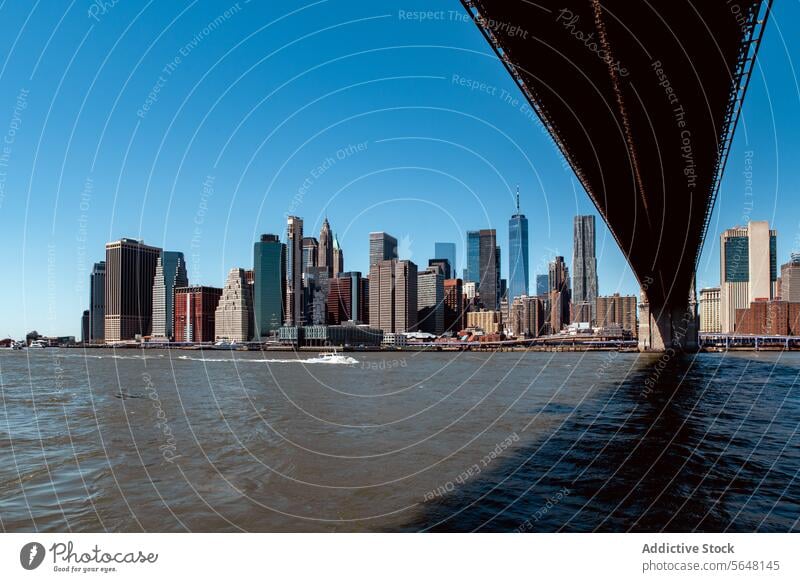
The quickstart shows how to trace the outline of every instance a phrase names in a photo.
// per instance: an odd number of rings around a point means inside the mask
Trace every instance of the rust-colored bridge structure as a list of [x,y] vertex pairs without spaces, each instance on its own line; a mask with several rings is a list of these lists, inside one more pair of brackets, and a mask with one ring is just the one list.
[[521,90],[608,225],[641,285],[639,344],[641,350],[697,349],[697,314],[694,284],[696,266],[772,0],[461,0],[463,4]]

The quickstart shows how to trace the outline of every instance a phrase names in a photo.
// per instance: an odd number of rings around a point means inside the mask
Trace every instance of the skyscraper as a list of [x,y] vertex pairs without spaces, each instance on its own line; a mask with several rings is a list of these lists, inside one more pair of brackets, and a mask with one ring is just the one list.
[[596,237],[595,232],[595,217],[591,215],[579,215],[574,218],[572,293],[571,301],[576,307],[574,313],[580,315],[575,321],[592,323],[594,317],[592,313],[598,292],[597,268],[595,250]]
[[104,341],[105,289],[106,265],[105,261],[94,263],[90,278],[90,297],[89,320],[89,342],[98,343]]
[[515,337],[526,337],[530,338],[537,337],[543,334],[545,329],[544,314],[544,300],[538,297],[522,296],[518,296],[513,299],[510,310],[510,326]]
[[496,233],[495,229],[483,229],[479,231],[479,245],[480,277],[478,283],[478,292],[480,300],[486,309],[495,310],[499,308],[500,297],[499,294],[499,249],[496,244]]
[[509,221],[509,260],[508,283],[508,294],[509,302],[513,302],[514,298],[528,295],[529,285],[529,256],[528,233],[528,220],[520,211],[519,190],[517,190],[516,201],[516,212]]
[[444,277],[440,269],[435,265],[425,270],[418,273],[417,280],[418,302],[417,300],[418,323],[419,330],[440,336],[444,331]]
[[394,332],[395,306],[395,272],[396,258],[386,260],[380,260],[370,265],[369,284],[369,313],[370,325],[386,332]]
[[461,330],[463,326],[464,296],[463,283],[461,279],[455,278],[453,279],[448,279],[444,281],[444,321],[445,331],[457,332]]
[[328,275],[328,269],[321,267],[314,267],[303,273],[303,322],[307,325],[320,325],[325,324],[327,316],[326,307],[331,279]]
[[637,313],[637,297],[632,295],[630,296],[621,296],[618,292],[610,296],[598,296],[595,301],[595,313],[597,326],[601,328],[607,328],[612,325],[617,325],[623,330],[627,332],[634,338],[638,336]]
[[133,339],[137,336],[145,336],[150,334],[152,329],[152,292],[157,262],[161,252],[161,248],[145,245],[142,241],[124,238],[106,244],[106,268],[104,302],[105,306],[104,323],[105,340],[109,342]]
[[344,260],[343,251],[339,243],[337,235],[334,235],[332,256],[333,264],[332,270],[333,276],[338,276],[339,274],[344,272]]
[[174,289],[178,287],[186,287],[188,283],[187,271],[183,253],[175,251],[163,251],[157,261],[156,270],[153,283],[152,308],[153,315],[152,332],[152,337],[170,339],[174,337],[173,323],[174,311]]
[[255,339],[266,336],[280,327],[284,320],[283,308],[284,304],[286,277],[286,245],[280,242],[279,237],[273,234],[262,234],[259,241],[254,243],[254,281],[253,285],[254,335]]
[[369,319],[368,314],[369,306],[367,305],[366,286],[367,281],[363,278],[361,272],[345,272],[330,281],[327,305],[328,323],[332,325],[337,325],[347,321],[355,321],[363,323]]
[[397,260],[395,267],[395,319],[393,332],[398,333],[416,331],[418,318],[418,272],[417,265],[409,260]]
[[397,239],[384,232],[372,232],[369,236],[370,245],[369,254],[370,267],[380,261],[394,259],[398,259],[398,250]]
[[246,281],[244,269],[238,268],[232,268],[229,273],[215,312],[215,335],[217,339],[241,342],[250,341],[253,318],[253,309],[251,287]]
[[558,333],[564,326],[569,324],[570,312],[569,275],[563,256],[556,256],[554,260],[550,263],[548,276],[550,299],[550,322],[553,333]]
[[329,277],[337,276],[334,267],[334,243],[329,223],[326,216],[321,227],[319,240],[318,257],[317,265],[327,271]]
[[417,294],[417,265],[408,260],[389,259],[379,261],[371,266],[369,281],[369,317],[370,325],[390,333],[401,333],[416,330],[418,301]]
[[303,224],[302,218],[294,216],[288,216],[287,224],[286,263],[285,310],[285,321],[287,325],[300,325],[303,318],[303,285],[302,274],[303,270],[302,259]]
[[84,310],[82,314],[81,321],[81,343],[85,344],[89,342],[89,330],[90,314],[90,310]]
[[174,320],[173,326],[174,332],[174,342],[213,342],[215,337],[215,315],[223,289],[206,286],[188,286],[175,289]]
[[780,294],[783,301],[795,303],[800,303],[800,254],[793,253],[789,262],[786,263],[781,266],[781,287]]
[[308,272],[318,266],[318,261],[320,253],[320,245],[316,238],[310,237],[303,237],[303,258],[302,262],[303,268],[303,272]]
[[457,271],[456,258],[456,247],[455,243],[449,242],[436,242],[434,245],[434,258],[439,259],[445,259],[449,262],[450,272],[454,278],[456,276]]
[[750,221],[746,227],[737,227],[724,231],[721,236],[720,249],[720,325],[722,333],[731,333],[735,330],[736,310],[749,308],[750,304],[758,300],[770,300],[775,298],[777,293],[777,283],[776,230],[770,230],[767,221]]
[[478,283],[480,282],[481,269],[480,250],[480,231],[467,231],[467,262],[466,273],[464,281]]

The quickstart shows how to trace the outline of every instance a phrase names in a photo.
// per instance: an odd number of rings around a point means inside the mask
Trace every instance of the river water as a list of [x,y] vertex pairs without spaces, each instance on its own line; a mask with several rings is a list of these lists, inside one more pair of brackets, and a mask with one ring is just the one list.
[[0,352],[0,527],[5,531],[782,531],[799,530],[800,504],[800,353],[703,354],[673,357],[615,353],[354,353],[360,363],[348,366],[306,362],[313,354],[199,351],[45,349]]

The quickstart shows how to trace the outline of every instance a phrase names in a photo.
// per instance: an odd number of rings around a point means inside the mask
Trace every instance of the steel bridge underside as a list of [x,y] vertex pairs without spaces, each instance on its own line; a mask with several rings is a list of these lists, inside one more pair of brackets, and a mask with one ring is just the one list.
[[646,349],[664,349],[672,346],[693,348],[696,344],[694,273],[733,134],[771,0],[461,0],[526,97],[608,225],[642,287],[640,346]]

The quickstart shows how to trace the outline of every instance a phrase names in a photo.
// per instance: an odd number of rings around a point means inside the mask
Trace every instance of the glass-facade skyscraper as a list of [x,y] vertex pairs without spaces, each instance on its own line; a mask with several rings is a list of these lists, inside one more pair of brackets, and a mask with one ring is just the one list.
[[720,325],[722,333],[733,333],[736,327],[736,309],[747,309],[753,301],[774,299],[777,295],[777,231],[770,229],[768,221],[751,221],[746,225],[725,230],[721,235],[720,246]]
[[277,235],[264,233],[254,245],[254,290],[253,302],[255,331],[256,339],[278,329],[283,324],[283,307],[285,294],[286,246],[282,243]]
[[470,282],[479,283],[480,279],[480,231],[467,231],[467,264],[465,281]]
[[529,285],[529,256],[528,233],[528,219],[520,212],[519,203],[519,194],[517,191],[517,199],[516,212],[509,221],[509,260],[508,283],[508,296],[510,301],[519,296],[528,295]]
[[450,272],[454,278],[457,272],[456,259],[456,247],[455,243],[447,242],[435,242],[435,254],[434,258],[439,259],[445,259],[449,262],[450,268]]
[[174,306],[174,289],[187,286],[188,280],[184,256],[182,252],[174,251],[163,251],[157,260],[156,270],[153,282],[152,299],[152,328],[151,333],[154,337],[170,339],[174,337],[173,328]]
[[91,274],[90,281],[90,298],[89,321],[89,342],[101,342],[105,339],[104,326],[105,304],[105,287],[106,265],[105,261],[101,261],[94,264]]

